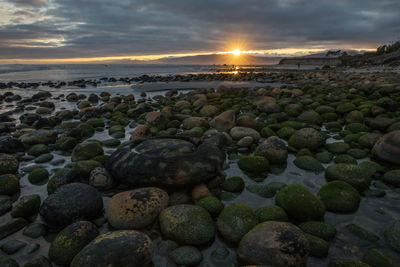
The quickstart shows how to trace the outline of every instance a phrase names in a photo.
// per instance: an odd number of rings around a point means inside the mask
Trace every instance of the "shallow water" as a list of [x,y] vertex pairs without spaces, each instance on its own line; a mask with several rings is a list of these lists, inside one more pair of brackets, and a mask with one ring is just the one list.
[[[389,250],[383,239],[383,231],[396,219],[400,219],[400,189],[386,190],[386,196],[382,198],[362,197],[360,208],[353,214],[335,214],[328,211],[325,216],[325,221],[332,224],[336,227],[338,234],[330,243],[330,249],[328,258],[321,259],[309,257],[309,266],[327,266],[329,258],[338,257],[361,259],[364,253],[370,248],[385,248]],[[321,186],[326,183],[323,173],[317,174],[297,168],[293,163],[295,156],[291,153],[288,158],[286,167],[281,173],[269,173],[262,182],[257,183],[239,169],[235,160],[227,160],[229,167],[224,171],[228,177],[241,176],[247,185],[254,184],[261,184],[273,182],[282,182],[288,184],[300,184],[305,186],[312,192],[316,194]],[[158,91],[159,85],[153,84],[149,87],[134,87],[117,84],[108,84],[97,87],[89,87],[85,89],[67,88],[63,90],[51,89],[54,97],[62,93],[66,95],[71,92],[81,93],[86,95],[107,91],[114,95],[121,95],[134,94],[136,98],[140,99],[140,93],[144,90],[151,90],[146,94],[150,97],[165,93]],[[236,262],[235,249],[218,236],[212,246],[202,249],[204,259],[200,266],[225,266],[232,262]],[[22,235],[22,230],[0,241],[0,245],[10,240],[22,240],[30,244],[39,244],[40,248],[31,254],[26,255],[29,245],[12,255],[21,265],[27,260],[38,255],[43,255],[47,256],[49,244],[43,237],[33,239]],[[27,178],[28,174],[21,171],[26,167],[34,165],[33,161],[20,162],[21,190],[21,196],[39,194],[42,201],[47,197],[46,184],[38,186],[30,184]],[[274,198],[263,198],[244,189],[238,197],[231,201],[223,201],[225,206],[235,203],[241,203],[256,209],[268,205],[274,204]],[[350,233],[344,226],[351,223],[357,224],[382,237],[375,243],[362,240]],[[49,170],[50,176],[54,173],[54,169],[62,167],[70,162],[70,156],[52,152],[54,159],[49,163],[40,164]],[[213,263],[210,257],[212,251],[221,246],[229,248],[230,254],[224,263]],[[76,103],[54,100],[56,111],[67,109],[76,109]],[[174,266],[174,264],[165,257],[158,257],[155,253],[154,260],[155,266]],[[105,140],[110,138],[107,130],[97,133],[89,139]],[[22,90],[18,89],[13,92],[25,96],[33,95],[37,90]],[[186,83],[179,83],[169,88],[181,88],[184,93],[189,90]],[[128,140],[131,132],[135,129],[127,126],[125,138],[121,139],[121,142]],[[2,103],[1,111],[12,110],[14,107],[8,103]],[[10,212],[0,217],[0,224],[5,222],[11,217]],[[240,87],[253,87],[254,83],[241,83],[236,85]],[[206,84],[201,82],[200,87],[216,87],[216,83]],[[105,154],[111,154],[114,148],[104,148]],[[103,225],[100,231],[104,232],[108,230],[107,225]],[[396,258],[400,263],[400,255],[391,251]],[[160,239],[154,241],[156,253],[158,249],[157,245]],[[330,137],[327,142],[340,141]],[[58,165],[51,164],[60,160],[65,160]],[[110,198],[104,196],[105,205]],[[17,119],[22,113],[12,115]],[[34,222],[41,222],[39,215]],[[4,254],[1,250],[0,254]]]

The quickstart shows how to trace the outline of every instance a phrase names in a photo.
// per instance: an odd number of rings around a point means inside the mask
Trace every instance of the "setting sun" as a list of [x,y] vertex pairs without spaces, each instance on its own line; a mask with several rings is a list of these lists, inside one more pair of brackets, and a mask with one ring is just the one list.
[[242,52],[238,49],[234,50],[231,52],[234,56],[239,56],[241,53]]

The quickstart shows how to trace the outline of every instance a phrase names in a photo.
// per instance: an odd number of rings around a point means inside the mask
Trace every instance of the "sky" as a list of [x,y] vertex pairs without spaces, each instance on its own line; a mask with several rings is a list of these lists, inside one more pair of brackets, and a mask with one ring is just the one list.
[[228,0],[46,0],[0,0],[0,63],[37,63],[108,60],[132,60],[155,59],[161,57],[218,53],[236,50],[246,51],[264,56],[275,56],[302,55],[329,49],[373,49],[380,45],[393,42],[400,39],[400,0]]

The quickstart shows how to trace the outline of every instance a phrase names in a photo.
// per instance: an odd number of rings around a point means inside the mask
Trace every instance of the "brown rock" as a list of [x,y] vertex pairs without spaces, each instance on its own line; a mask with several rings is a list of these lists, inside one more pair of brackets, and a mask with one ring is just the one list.
[[234,111],[228,110],[213,118],[215,119],[211,120],[210,125],[214,128],[221,131],[229,132],[231,128],[233,128],[235,125],[236,116]]

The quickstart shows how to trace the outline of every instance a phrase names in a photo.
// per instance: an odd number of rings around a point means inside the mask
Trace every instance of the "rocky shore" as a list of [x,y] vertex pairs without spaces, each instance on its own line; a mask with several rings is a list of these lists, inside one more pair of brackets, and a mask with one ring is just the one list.
[[[252,266],[300,266],[359,267],[398,266],[400,255],[400,77],[397,72],[360,73],[318,70],[310,71],[286,70],[270,72],[250,72],[164,76],[143,76],[132,78],[109,78],[63,82],[21,83],[1,83],[0,150],[0,266]],[[145,92],[122,95],[101,91],[97,93],[56,93],[48,88],[94,88],[100,84],[128,84],[132,83],[214,81],[257,81],[260,86],[252,88],[234,88],[223,86],[199,89],[184,93],[174,89],[149,97]],[[18,95],[14,89],[27,89],[29,96]],[[262,83],[285,83],[278,88]]]

